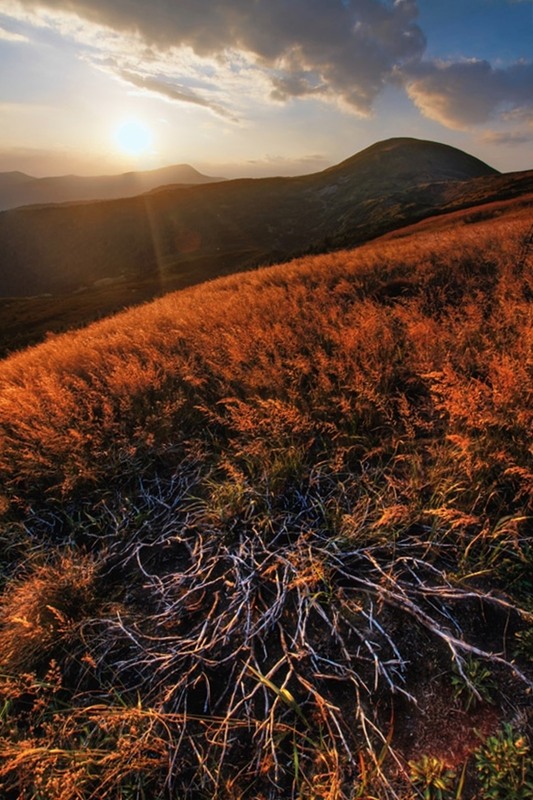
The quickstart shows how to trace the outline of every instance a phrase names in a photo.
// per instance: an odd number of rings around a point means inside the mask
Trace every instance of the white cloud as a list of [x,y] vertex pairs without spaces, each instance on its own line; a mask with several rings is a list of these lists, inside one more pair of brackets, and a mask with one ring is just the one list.
[[223,175],[227,178],[262,177],[275,175],[282,176],[288,175],[292,176],[313,173],[320,171],[331,165],[331,158],[319,153],[303,155],[304,156],[286,156],[271,154],[265,154],[260,157],[243,161],[215,163],[199,163],[198,168],[206,174],[215,175]]
[[216,114],[237,121],[224,108],[186,87],[179,84],[170,82],[163,77],[151,76],[144,76],[141,74],[124,69],[119,69],[114,72],[122,80],[144,91],[158,95],[172,102],[188,103],[208,108]]
[[481,137],[482,142],[486,144],[497,145],[511,145],[524,144],[533,142],[533,129],[529,130],[501,131],[485,131]]
[[[255,0],[182,0],[178,3],[173,0],[130,0],[126,3],[122,0],[19,0],[18,7],[23,12],[36,14],[43,24],[55,19],[57,25],[81,38],[84,34],[83,25],[76,24],[73,14],[92,25],[102,26],[126,38],[144,42],[148,62],[150,52],[171,53],[187,47],[198,57],[222,58],[239,51],[269,80],[273,99],[280,100],[320,92],[326,99],[337,98],[359,114],[368,114],[377,96],[390,80],[395,68],[421,56],[425,47],[425,38],[416,23],[417,5],[413,0],[396,0],[392,5],[380,0]],[[148,75],[146,62],[140,70],[148,81],[156,77]]]
[[30,40],[24,35],[20,34],[7,30],[0,26],[0,40],[3,41],[21,43],[28,43]]

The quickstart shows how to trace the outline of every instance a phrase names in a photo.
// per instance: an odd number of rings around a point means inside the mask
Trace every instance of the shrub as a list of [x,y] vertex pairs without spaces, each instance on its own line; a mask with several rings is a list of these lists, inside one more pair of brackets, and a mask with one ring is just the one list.
[[533,763],[530,756],[530,748],[526,737],[515,732],[510,724],[506,723],[497,735],[489,737],[484,744],[476,753],[476,766],[480,781],[488,800],[526,800],[533,794]]

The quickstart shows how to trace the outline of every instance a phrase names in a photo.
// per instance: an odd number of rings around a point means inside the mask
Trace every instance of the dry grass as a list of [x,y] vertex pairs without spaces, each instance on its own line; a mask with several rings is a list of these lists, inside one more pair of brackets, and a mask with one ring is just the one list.
[[[453,752],[455,714],[470,731],[487,711],[528,734],[523,708],[532,685],[526,659],[530,621],[532,362],[530,223],[525,210],[492,220],[380,243],[230,278],[172,295],[0,362],[0,462],[4,591],[0,649],[3,701],[0,780],[8,800],[82,800],[108,798],[413,798],[426,780],[456,770],[449,796],[430,784],[428,797],[481,798],[470,749],[444,756],[429,733],[432,725],[448,730]],[[430,693],[437,693],[442,719],[428,719]],[[426,749],[413,755],[408,733]]]

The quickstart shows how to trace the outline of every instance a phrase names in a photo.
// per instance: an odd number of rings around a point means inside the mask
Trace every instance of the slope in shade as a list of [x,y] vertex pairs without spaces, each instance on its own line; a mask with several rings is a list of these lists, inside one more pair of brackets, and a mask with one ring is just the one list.
[[0,214],[0,290],[4,296],[73,292],[103,279],[152,281],[159,291],[257,265],[283,260],[299,254],[350,246],[442,210],[467,206],[472,193],[476,202],[519,193],[533,190],[531,176],[523,176],[514,183],[474,158],[450,147],[412,140],[392,140],[375,146],[333,169],[304,177],[230,181],[197,187],[163,190],[136,198],[98,203],[18,209]]

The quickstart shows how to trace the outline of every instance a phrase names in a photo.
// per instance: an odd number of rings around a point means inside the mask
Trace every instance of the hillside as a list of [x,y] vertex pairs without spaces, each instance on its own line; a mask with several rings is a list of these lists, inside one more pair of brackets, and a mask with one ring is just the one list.
[[4,188],[9,187],[20,186],[35,180],[33,177],[25,173],[18,171],[10,171],[6,172],[0,173],[0,190],[4,190]]
[[468,205],[469,180],[482,180],[485,196],[498,191],[503,178],[485,164],[450,147],[429,142],[401,139],[377,144],[334,169],[304,177],[236,180],[196,187],[165,189],[133,198],[106,202],[22,208],[0,213],[0,286],[3,297],[69,292],[92,286],[98,280],[151,279],[170,284],[188,271],[210,276],[314,250],[319,252],[330,247],[349,246],[442,209],[442,205]]
[[532,231],[530,209],[502,204],[491,219],[459,217],[442,230],[413,230],[409,235],[241,274],[188,288],[0,361],[0,521],[1,584],[0,647],[0,792],[10,798],[197,800],[415,800],[526,800],[531,796],[532,576],[531,544],[533,388],[531,378]]
[[451,180],[463,180],[497,173],[497,171],[478,159],[452,146],[430,141],[425,141],[404,137],[396,137],[376,143],[338,164],[325,170],[323,174],[334,175],[339,178],[350,176],[354,169],[358,170],[363,181],[380,175],[382,181],[389,182],[389,186],[411,180],[416,174],[418,183],[432,183]]
[[396,139],[379,143],[340,164],[321,173],[295,178],[240,180],[183,189],[163,189],[129,200],[20,209],[0,214],[0,298],[0,353],[40,340],[44,334],[79,325],[119,309],[215,277],[302,254],[324,252],[353,245],[435,214],[512,198],[524,198],[533,193],[533,172],[501,175],[474,158],[448,146],[408,139]]
[[0,211],[21,206],[76,201],[102,200],[116,198],[130,197],[162,186],[175,184],[190,185],[207,183],[224,179],[205,176],[187,164],[181,164],[148,171],[127,172],[119,175],[85,176],[70,175],[41,178],[36,178],[20,172],[0,173]]

